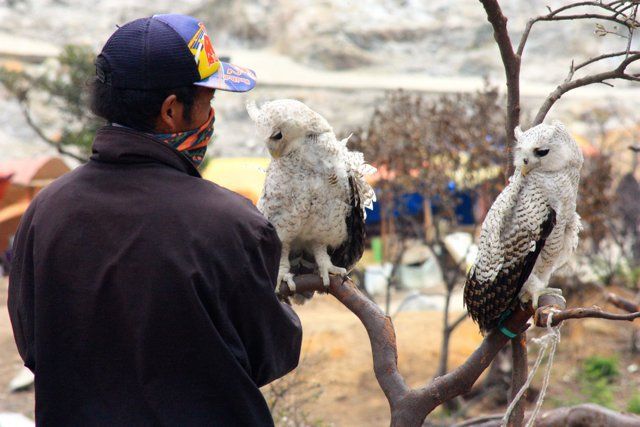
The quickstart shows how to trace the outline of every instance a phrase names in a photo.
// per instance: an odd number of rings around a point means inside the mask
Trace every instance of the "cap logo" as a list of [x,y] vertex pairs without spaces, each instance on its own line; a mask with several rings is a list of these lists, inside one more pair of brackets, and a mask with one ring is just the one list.
[[220,63],[214,50],[210,39],[203,23],[198,23],[198,29],[189,42],[188,46],[195,59],[201,79],[205,79],[215,73],[219,69]]

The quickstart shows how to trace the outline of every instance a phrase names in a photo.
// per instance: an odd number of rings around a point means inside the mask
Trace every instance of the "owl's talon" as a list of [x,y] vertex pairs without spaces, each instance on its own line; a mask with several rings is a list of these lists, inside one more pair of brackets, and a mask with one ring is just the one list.
[[328,271],[326,272],[322,272],[321,275],[324,287],[327,289],[329,288],[330,282],[329,272]]
[[536,311],[539,307],[539,298],[544,295],[555,295],[560,298],[566,303],[565,299],[562,295],[562,290],[557,288],[545,288],[538,291],[534,291],[530,296],[533,308]]
[[330,266],[328,270],[330,272],[329,273],[341,276],[341,277],[345,277],[347,275],[347,271],[345,268],[334,266]]
[[294,275],[289,272],[289,267],[280,267],[277,278],[276,293],[280,293],[280,286],[283,281],[286,283],[291,293],[295,293],[296,287],[295,283],[293,279]]
[[294,275],[291,273],[287,273],[286,275],[285,273],[283,280],[286,282],[289,289],[292,293],[295,293],[296,289],[296,285],[294,279],[293,281]]

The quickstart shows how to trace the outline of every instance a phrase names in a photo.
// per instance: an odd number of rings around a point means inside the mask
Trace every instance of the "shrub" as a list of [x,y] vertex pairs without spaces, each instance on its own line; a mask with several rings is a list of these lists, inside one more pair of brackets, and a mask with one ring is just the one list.
[[639,414],[640,414],[640,394],[638,393],[634,393],[636,394],[633,394],[628,403],[627,407],[627,411],[632,413]]
[[589,401],[609,408],[614,408],[614,399],[613,388],[611,384],[619,375],[618,362],[616,357],[593,356],[586,359],[580,372],[581,392]]
[[618,361],[615,356],[609,357],[593,356],[585,359],[583,366],[583,374],[584,378],[591,382],[596,382],[600,380],[605,380],[605,382],[610,383],[617,377],[619,376]]

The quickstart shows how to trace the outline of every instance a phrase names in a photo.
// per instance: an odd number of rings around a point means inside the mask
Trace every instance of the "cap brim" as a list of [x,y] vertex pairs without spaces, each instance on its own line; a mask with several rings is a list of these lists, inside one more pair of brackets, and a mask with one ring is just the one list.
[[210,76],[198,82],[194,83],[195,85],[202,86],[225,91],[238,92],[245,92],[251,90],[256,84],[256,75],[252,70],[228,63],[220,61],[220,66],[216,72]]

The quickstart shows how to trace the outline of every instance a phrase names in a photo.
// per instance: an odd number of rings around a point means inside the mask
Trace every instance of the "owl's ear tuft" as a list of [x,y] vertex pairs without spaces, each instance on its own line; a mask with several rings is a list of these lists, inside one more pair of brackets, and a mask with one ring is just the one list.
[[252,100],[247,102],[246,107],[248,113],[250,117],[253,121],[257,123],[262,115],[262,111],[258,108],[255,101]]
[[560,129],[555,126],[556,125],[552,125],[550,126],[546,126],[542,134],[542,139],[545,141],[550,141],[553,137],[556,131]]
[[523,134],[523,132],[520,127],[521,126],[516,126],[514,130],[514,134],[517,141],[519,141],[521,138]]
[[557,120],[553,120],[552,122],[552,126],[556,128],[558,130],[565,132],[567,132],[567,130],[565,126],[561,121]]

